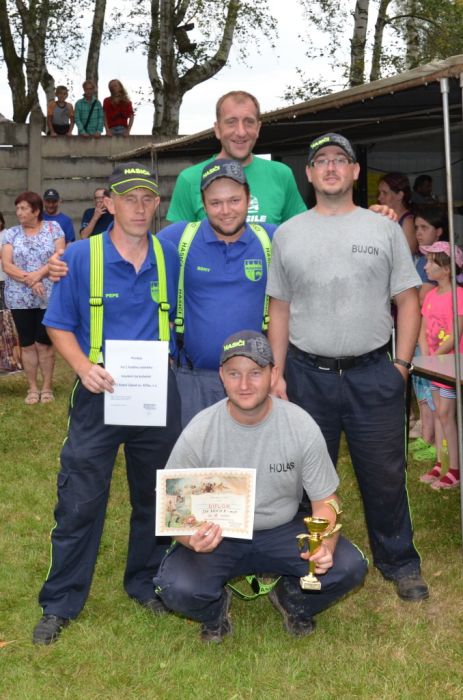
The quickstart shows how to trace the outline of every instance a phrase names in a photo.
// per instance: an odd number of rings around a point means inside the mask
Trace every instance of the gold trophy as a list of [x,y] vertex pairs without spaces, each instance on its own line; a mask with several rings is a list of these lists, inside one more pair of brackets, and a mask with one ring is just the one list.
[[[341,512],[339,504],[334,500],[324,502],[332,508],[335,514],[335,524],[332,529],[326,532],[331,522],[327,519],[312,516],[304,518],[304,522],[309,534],[302,533],[297,536],[297,542],[298,546],[301,551],[307,542],[310,555],[314,554],[320,546],[323,539],[330,537],[341,529],[342,525],[336,521]],[[321,590],[321,583],[315,575],[315,562],[309,560],[309,569],[308,574],[300,578],[300,585],[303,590]]]

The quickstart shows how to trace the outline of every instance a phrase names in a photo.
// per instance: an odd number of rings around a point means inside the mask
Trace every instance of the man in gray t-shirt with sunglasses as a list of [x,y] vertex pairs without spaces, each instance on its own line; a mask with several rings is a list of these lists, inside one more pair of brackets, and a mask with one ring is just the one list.
[[241,331],[228,338],[223,345],[220,374],[228,397],[195,416],[179,437],[165,469],[242,467],[256,470],[256,498],[253,536],[251,540],[223,538],[220,525],[205,522],[191,536],[179,536],[161,564],[155,580],[156,592],[168,608],[202,623],[201,637],[204,642],[220,642],[231,630],[229,611],[231,594],[226,584],[230,579],[254,572],[271,572],[281,577],[269,595],[270,601],[283,616],[285,629],[292,635],[302,636],[314,631],[313,616],[326,608],[362,582],[367,568],[366,561],[358,549],[344,538],[337,535],[323,541],[319,549],[312,555],[321,584],[321,591],[302,591],[298,579],[307,573],[307,553],[298,553],[295,537],[304,530],[303,517],[298,511],[303,489],[309,497],[313,515],[328,519],[333,527],[336,520],[338,479],[319,428],[307,413],[295,405],[269,395],[279,376],[267,338],[256,331]]

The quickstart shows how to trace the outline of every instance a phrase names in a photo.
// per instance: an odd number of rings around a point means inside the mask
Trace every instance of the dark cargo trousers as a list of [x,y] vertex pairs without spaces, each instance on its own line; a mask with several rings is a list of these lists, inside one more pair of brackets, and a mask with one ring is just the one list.
[[39,602],[45,613],[71,619],[76,617],[83,607],[89,592],[103,528],[113,469],[119,447],[123,444],[132,511],[124,585],[129,596],[142,602],[153,598],[153,578],[169,544],[169,539],[155,541],[155,493],[156,469],[163,469],[180,431],[180,403],[173,373],[169,370],[167,427],[144,427],[104,425],[104,395],[90,393],[78,380],[72,394],[68,434],[61,453],[61,469],[58,475],[58,500],[55,510],[56,524],[51,533],[52,558],[48,575],[39,595]]
[[308,573],[308,562],[300,558],[296,537],[300,532],[306,532],[302,517],[298,515],[293,521],[278,527],[254,532],[252,540],[225,538],[212,553],[198,553],[179,544],[172,547],[163,560],[154,580],[156,591],[167,607],[192,619],[207,623],[213,623],[219,618],[222,607],[223,586],[231,579],[254,572],[269,572],[283,577],[283,603],[291,614],[309,618],[325,609],[362,583],[367,571],[367,563],[361,552],[347,540],[340,536],[334,555],[334,566],[326,573],[318,576],[321,583],[321,591],[302,591],[298,579]]
[[413,534],[406,485],[405,414],[404,383],[402,376],[391,362],[386,352],[373,353],[353,367],[342,371],[321,369],[305,354],[290,346],[285,370],[288,398],[307,411],[318,424],[325,438],[332,461],[336,466],[342,430],[345,434],[362,498],[374,563],[386,579],[396,579],[420,572],[420,558],[413,544]]

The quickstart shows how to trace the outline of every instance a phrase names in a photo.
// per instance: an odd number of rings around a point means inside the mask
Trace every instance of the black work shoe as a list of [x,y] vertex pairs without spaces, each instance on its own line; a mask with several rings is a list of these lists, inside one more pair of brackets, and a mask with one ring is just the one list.
[[143,607],[151,612],[156,615],[163,615],[169,613],[168,608],[164,604],[160,597],[159,598],[156,594],[155,597],[151,599],[144,601],[136,601]]
[[275,588],[269,592],[268,597],[271,603],[281,614],[283,618],[283,625],[286,631],[291,635],[300,637],[310,635],[315,629],[315,621],[311,618],[306,618],[304,619],[290,614],[282,604],[278,597],[277,589]]
[[200,637],[203,642],[208,643],[212,642],[218,644],[222,642],[223,638],[227,635],[232,634],[233,630],[229,614],[230,605],[231,605],[232,592],[228,587],[224,587],[224,601],[220,615],[219,620],[212,623],[203,623],[201,627]]
[[398,595],[402,600],[411,602],[415,601],[419,601],[429,598],[429,590],[428,586],[422,577],[420,573],[417,573],[412,575],[400,578],[394,581]]
[[64,627],[69,624],[69,620],[52,614],[44,614],[42,617],[34,628],[32,640],[34,644],[39,644],[48,645],[56,641]]

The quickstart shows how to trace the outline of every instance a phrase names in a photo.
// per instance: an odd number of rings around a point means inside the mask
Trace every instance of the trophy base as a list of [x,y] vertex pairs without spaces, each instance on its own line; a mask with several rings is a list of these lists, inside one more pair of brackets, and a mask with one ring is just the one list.
[[307,575],[300,578],[300,585],[301,589],[306,590],[321,590],[321,583],[312,573]]

